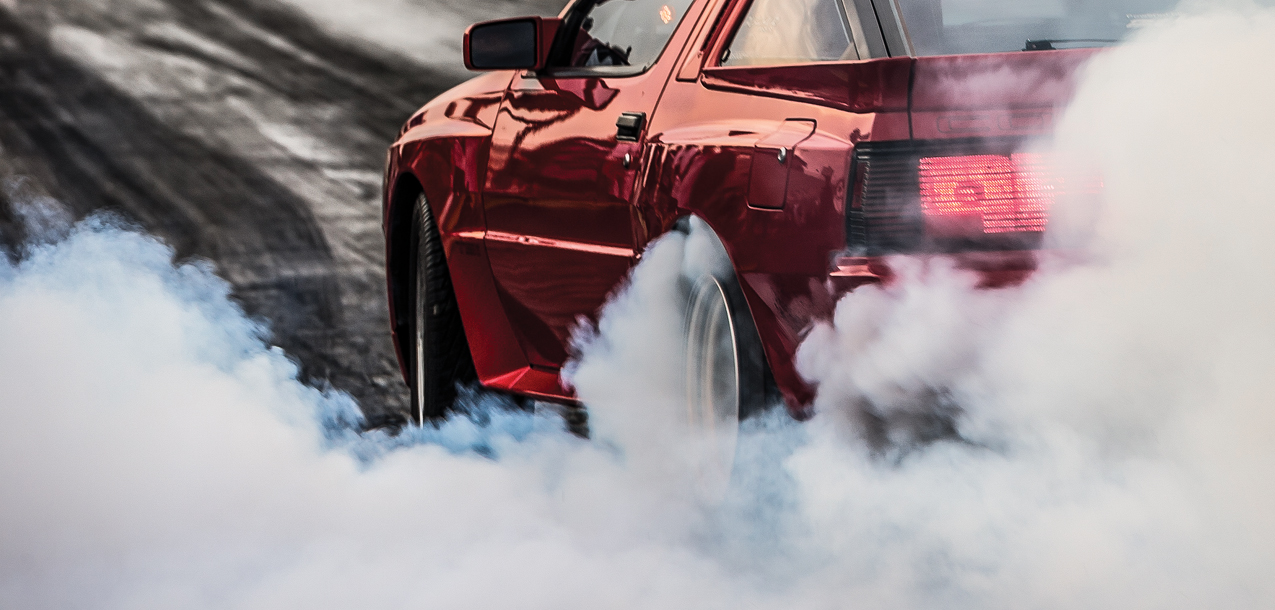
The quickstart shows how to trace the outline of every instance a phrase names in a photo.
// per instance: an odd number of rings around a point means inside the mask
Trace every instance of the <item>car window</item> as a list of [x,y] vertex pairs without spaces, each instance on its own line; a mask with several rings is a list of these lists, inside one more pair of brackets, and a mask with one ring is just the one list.
[[587,12],[577,29],[566,61],[559,63],[559,67],[582,68],[626,66],[646,69],[655,63],[690,6],[693,0],[587,0],[584,8]]
[[1007,52],[1101,46],[1115,44],[1137,29],[1172,15],[1181,0],[897,0],[913,50],[918,55],[939,55]]
[[754,0],[721,61],[723,66],[773,65],[858,59],[846,13],[841,0]]

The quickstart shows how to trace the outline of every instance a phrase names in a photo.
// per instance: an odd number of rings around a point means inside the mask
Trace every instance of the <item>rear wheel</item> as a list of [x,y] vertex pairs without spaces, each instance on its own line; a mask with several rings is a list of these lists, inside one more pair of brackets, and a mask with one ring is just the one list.
[[457,385],[471,383],[476,377],[438,230],[426,198],[421,194],[417,199],[413,213],[413,232],[410,274],[413,279],[412,304],[412,353],[414,368],[412,395],[412,418],[419,424],[444,417],[453,409],[457,396]]
[[[707,499],[721,499],[729,485],[733,471],[741,422],[765,409],[767,405],[767,374],[759,338],[739,287],[732,273],[703,271],[698,277],[688,278],[690,285],[686,308],[685,331],[685,418],[693,441],[699,445],[692,465],[700,493]],[[715,265],[728,269],[729,265]]]

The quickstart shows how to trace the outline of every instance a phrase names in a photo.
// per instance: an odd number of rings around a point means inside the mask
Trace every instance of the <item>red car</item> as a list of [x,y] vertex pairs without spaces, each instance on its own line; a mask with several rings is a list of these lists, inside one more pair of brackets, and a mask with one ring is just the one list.
[[455,399],[457,384],[477,382],[490,389],[570,405],[574,395],[559,379],[579,317],[594,316],[653,240],[668,232],[707,227],[718,239],[725,270],[686,278],[688,399],[692,410],[717,419],[739,419],[778,395],[797,418],[806,416],[814,393],[793,367],[794,352],[812,322],[829,315],[838,297],[862,285],[889,280],[889,254],[947,254],[986,274],[988,285],[1014,282],[1032,271],[1053,200],[1066,185],[1053,177],[1047,159],[1024,151],[1029,142],[1049,135],[1058,112],[1071,95],[1075,70],[1093,54],[1176,5],[1169,0],[575,0],[556,18],[523,18],[477,24],[465,36],[466,66],[486,73],[433,100],[407,122],[389,154],[384,205],[391,317],[401,368],[413,392],[414,417],[420,422],[445,415]]

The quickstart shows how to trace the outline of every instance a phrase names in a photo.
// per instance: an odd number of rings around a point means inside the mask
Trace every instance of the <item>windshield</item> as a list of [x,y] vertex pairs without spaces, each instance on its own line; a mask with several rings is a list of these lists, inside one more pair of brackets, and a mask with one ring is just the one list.
[[1116,43],[1138,29],[1169,16],[1180,0],[897,0],[916,55],[938,55],[1005,52],[1104,46]]

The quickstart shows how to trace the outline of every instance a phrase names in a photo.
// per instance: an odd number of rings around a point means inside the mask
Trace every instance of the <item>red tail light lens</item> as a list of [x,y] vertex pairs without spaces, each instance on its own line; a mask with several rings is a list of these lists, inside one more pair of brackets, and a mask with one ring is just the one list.
[[1045,231],[1054,197],[1054,187],[1046,164],[1040,154],[1015,154],[1011,155],[980,155],[921,158],[919,163],[920,197],[926,220],[927,233],[936,238],[970,236],[979,234],[1038,233]]
[[1085,169],[1059,164],[1051,155],[1019,152],[1031,143],[1016,139],[964,139],[960,140],[862,142],[855,147],[852,159],[853,188],[849,189],[846,213],[847,251],[857,256],[879,256],[902,253],[1034,250],[1042,246],[1053,205],[1079,205],[1102,191],[1101,177]]

